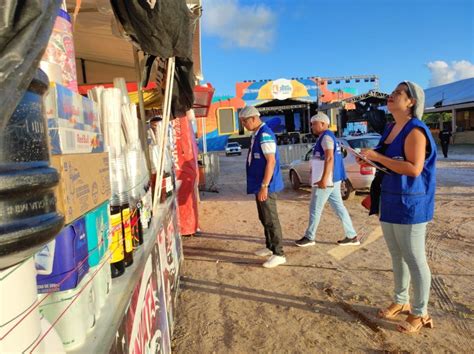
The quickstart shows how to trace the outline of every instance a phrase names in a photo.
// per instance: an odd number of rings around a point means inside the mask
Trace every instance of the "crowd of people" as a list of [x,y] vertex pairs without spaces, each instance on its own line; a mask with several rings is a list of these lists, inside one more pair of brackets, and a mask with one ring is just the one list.
[[[384,237],[391,257],[394,279],[393,302],[377,311],[380,318],[392,319],[406,313],[406,319],[398,324],[397,330],[404,333],[414,333],[425,327],[433,327],[433,320],[428,314],[427,308],[431,283],[431,275],[425,251],[426,228],[434,212],[436,146],[428,127],[420,120],[424,107],[424,90],[410,80],[399,83],[388,98],[387,107],[394,117],[394,122],[387,125],[377,147],[373,149],[363,149],[357,161],[363,165],[367,159],[384,168],[377,172],[371,187],[372,208],[376,206],[374,213],[378,214]],[[258,110],[252,106],[248,106],[240,111],[239,118],[243,126],[253,134],[246,162],[247,184],[247,193],[255,195],[259,219],[263,225],[266,247],[255,252],[257,256],[270,257],[262,264],[266,268],[274,268],[287,262],[282,245],[282,231],[277,210],[277,195],[284,187],[275,135],[261,120]],[[341,149],[333,132],[329,130],[330,120],[324,113],[319,112],[311,118],[312,132],[319,137],[313,149],[312,171],[313,179],[308,225],[303,237],[294,243],[299,247],[314,246],[318,227],[327,200],[343,225],[344,237],[336,242],[341,246],[357,246],[362,243],[353,226],[351,218],[343,203],[339,184],[346,178]],[[413,289],[413,299],[409,298],[410,284]]]

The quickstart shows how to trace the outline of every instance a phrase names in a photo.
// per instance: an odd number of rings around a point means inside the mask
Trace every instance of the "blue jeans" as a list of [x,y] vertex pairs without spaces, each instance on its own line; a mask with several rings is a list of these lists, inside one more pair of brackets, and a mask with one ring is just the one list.
[[334,183],[334,187],[329,187],[324,189],[318,188],[312,188],[311,200],[309,210],[309,223],[304,236],[310,240],[315,240],[317,229],[320,222],[323,209],[328,199],[331,206],[340,220],[342,221],[345,237],[350,238],[354,238],[357,234],[353,227],[351,219],[349,214],[343,203],[340,187],[341,183],[340,181]]
[[412,303],[412,314],[418,316],[426,316],[431,282],[431,273],[427,262],[425,250],[426,229],[427,223],[411,224],[396,224],[381,222],[383,233],[392,259],[394,278],[394,303],[401,304],[409,303],[409,292],[410,278],[412,282],[414,299]]

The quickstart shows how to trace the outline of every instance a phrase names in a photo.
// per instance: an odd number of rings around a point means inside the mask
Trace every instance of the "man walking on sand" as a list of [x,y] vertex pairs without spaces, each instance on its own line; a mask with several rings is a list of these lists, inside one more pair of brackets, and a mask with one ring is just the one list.
[[267,125],[261,121],[259,112],[254,106],[247,106],[242,109],[239,114],[239,118],[242,125],[248,130],[253,132],[246,163],[247,187],[247,194],[254,194],[255,196],[259,218],[264,228],[266,247],[255,252],[256,255],[264,257],[271,256],[262,266],[266,268],[273,268],[279,265],[286,263],[286,257],[284,256],[282,244],[282,233],[278,215],[276,202],[277,198],[277,193],[283,189],[284,185],[280,169],[279,154],[277,148],[275,135]]
[[341,149],[333,132],[329,130],[330,121],[328,116],[321,112],[319,112],[311,118],[311,125],[313,133],[319,136],[317,141],[313,149],[313,158],[325,162],[322,164],[322,173],[312,170],[312,174],[318,173],[321,177],[320,180],[313,185],[309,210],[309,223],[304,236],[299,240],[295,241],[295,244],[300,247],[306,247],[315,245],[316,232],[319,224],[324,206],[328,200],[343,225],[345,238],[336,242],[342,246],[351,246],[360,245],[360,241],[354,228],[349,214],[343,203],[340,189],[341,181],[345,180],[346,176]]

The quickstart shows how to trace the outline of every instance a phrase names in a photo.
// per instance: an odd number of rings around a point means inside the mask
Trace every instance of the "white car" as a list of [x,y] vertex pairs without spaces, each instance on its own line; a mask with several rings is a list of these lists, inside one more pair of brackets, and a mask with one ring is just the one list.
[[239,143],[235,142],[230,142],[226,144],[225,149],[226,156],[237,154],[235,155],[241,155],[241,146]]
[[[375,168],[370,166],[362,166],[357,163],[354,156],[345,150],[343,146],[349,146],[354,149],[371,148],[375,147],[378,143],[381,136],[378,134],[368,134],[357,136],[350,136],[336,139],[343,148],[344,166],[346,171],[347,179],[341,183],[341,191],[342,197],[345,201],[352,196],[354,191],[368,191],[371,183],[375,175]],[[292,161],[289,167],[289,176],[292,187],[296,190],[302,185],[310,186],[311,182],[311,165],[310,161],[312,156],[312,148],[299,160]]]

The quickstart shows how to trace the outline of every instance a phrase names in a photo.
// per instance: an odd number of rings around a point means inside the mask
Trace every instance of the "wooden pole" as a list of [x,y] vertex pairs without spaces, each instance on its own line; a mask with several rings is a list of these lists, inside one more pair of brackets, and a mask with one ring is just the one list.
[[149,173],[149,178],[151,178],[152,167],[151,162],[148,144],[147,140],[146,121],[144,104],[141,71],[139,59],[138,54],[138,50],[133,49],[133,53],[137,80],[137,84],[139,103],[139,109],[141,125],[141,129],[139,130],[140,134],[139,135],[142,147],[145,153],[146,162]]
[[172,94],[174,78],[175,64],[175,58],[173,57],[168,59],[167,65],[166,80],[166,84],[163,105],[163,116],[162,123],[160,129],[159,144],[160,160],[157,166],[157,175],[156,180],[154,198],[153,209],[154,211],[158,204],[161,197],[161,190],[164,167],[165,151],[167,143],[168,137],[168,127],[170,119],[171,107]]

